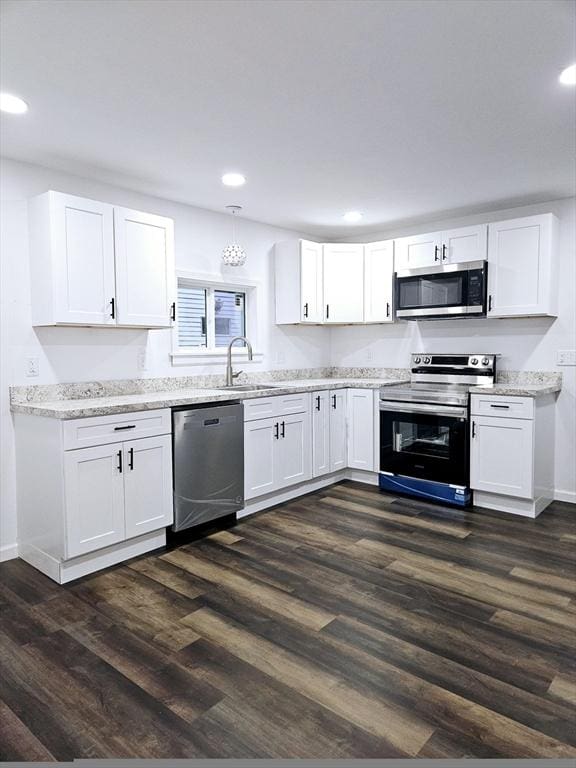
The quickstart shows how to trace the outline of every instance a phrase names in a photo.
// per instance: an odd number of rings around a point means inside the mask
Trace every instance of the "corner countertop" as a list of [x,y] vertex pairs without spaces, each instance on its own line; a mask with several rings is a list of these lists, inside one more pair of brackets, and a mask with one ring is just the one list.
[[525,383],[519,383],[515,384],[509,383],[498,383],[491,387],[473,387],[469,390],[471,394],[481,394],[495,396],[512,396],[538,398],[539,397],[560,392],[561,388],[561,384],[552,382],[539,384]]
[[215,388],[195,388],[135,394],[76,399],[65,399],[52,401],[24,402],[11,403],[12,412],[64,420],[116,414],[213,402],[238,401],[249,399],[329,389],[354,388],[377,389],[383,386],[390,386],[407,382],[405,378],[372,379],[364,378],[325,378],[284,381],[275,384],[266,389],[241,392]]

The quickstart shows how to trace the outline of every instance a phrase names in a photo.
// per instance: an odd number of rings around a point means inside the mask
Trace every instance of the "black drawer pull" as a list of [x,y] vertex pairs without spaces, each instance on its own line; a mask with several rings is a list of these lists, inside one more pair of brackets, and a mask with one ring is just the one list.
[[511,407],[508,405],[504,405],[490,404],[491,409],[492,408],[503,409],[508,409]]
[[332,398],[332,405],[333,409],[336,409],[337,405],[337,399],[336,395],[333,395]]
[[303,315],[304,313],[304,318],[308,318],[308,311],[309,305],[307,301],[304,305],[304,310]]
[[275,439],[279,440],[279,425],[277,422],[274,426],[274,435]]
[[130,470],[134,470],[134,448],[130,448],[129,451],[129,458],[128,465]]
[[122,450],[120,449],[117,454],[118,462],[117,469],[119,473],[122,473],[123,469],[122,458]]
[[171,320],[174,321],[176,320],[176,304],[174,301],[171,305]]
[[320,408],[321,398],[318,394],[315,399],[316,399],[316,410],[320,412]]
[[284,438],[285,438],[285,424],[284,420],[281,424],[281,437]]
[[129,430],[136,428],[136,425],[130,425],[126,426],[120,426],[114,427],[114,431],[118,431]]
[[476,423],[474,422],[472,422],[472,438],[475,438],[476,434]]
[[111,305],[111,310],[110,314],[111,318],[115,318],[115,299],[114,297],[110,300],[109,304]]
[[439,261],[438,250],[439,252],[439,247],[436,245],[434,249],[434,259],[435,261]]
[[388,301],[386,304],[386,317],[390,317],[390,304]]

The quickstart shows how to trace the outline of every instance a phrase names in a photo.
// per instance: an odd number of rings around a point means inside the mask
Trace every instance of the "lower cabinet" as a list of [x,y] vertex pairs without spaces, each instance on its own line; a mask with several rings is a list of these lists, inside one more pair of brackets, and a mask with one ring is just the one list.
[[339,390],[325,390],[314,393],[312,400],[312,457],[313,477],[319,477],[347,467],[346,442],[346,389]]
[[[297,413],[283,413],[271,418],[245,421],[244,433],[245,475],[245,498],[249,499],[281,489],[310,479],[312,475],[312,434],[309,396],[299,398],[294,407],[301,407],[305,402],[305,410]],[[255,401],[249,401],[252,409]]]
[[471,447],[471,487],[478,490],[530,499],[533,493],[533,442],[534,436],[533,421],[524,419],[502,418],[487,416],[474,416],[473,421]]
[[169,525],[172,519],[171,442],[170,434],[127,442],[68,451],[65,455],[65,500],[66,558],[72,558]]
[[347,411],[348,419],[347,442],[347,467],[369,471],[374,471],[374,436],[375,424],[374,401],[374,390],[366,389],[347,389]]

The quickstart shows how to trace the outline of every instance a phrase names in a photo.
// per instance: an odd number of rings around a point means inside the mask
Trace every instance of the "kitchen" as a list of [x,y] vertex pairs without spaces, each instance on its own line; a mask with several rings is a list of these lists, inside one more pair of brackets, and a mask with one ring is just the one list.
[[[31,101],[29,114],[3,116],[2,203],[2,493],[0,581],[7,610],[1,628],[15,668],[31,661],[22,627],[28,626],[42,658],[59,638],[107,659],[104,647],[90,639],[91,625],[113,641],[111,623],[186,673],[187,686],[210,680],[214,700],[191,712],[193,694],[179,691],[181,711],[176,716],[166,690],[164,748],[126,747],[103,722],[94,757],[463,757],[570,757],[575,749],[563,724],[573,716],[568,607],[574,584],[570,547],[575,486],[574,199],[567,186],[551,197],[543,191],[503,196],[495,183],[490,197],[452,206],[427,203],[428,211],[367,222],[287,225],[291,216],[251,213],[251,190],[259,183],[243,162],[247,183],[231,188],[220,182],[220,165],[206,188],[206,208],[133,177],[103,173],[78,163],[51,162],[38,133],[25,133],[38,108],[23,79],[17,90]],[[289,653],[296,672],[317,681],[275,679],[307,716],[289,732],[304,745],[290,752],[275,729],[271,747],[232,721],[232,672],[224,682],[202,661],[203,642],[226,655],[248,633],[262,652]],[[380,687],[363,690],[358,657],[341,683],[356,708],[326,693],[340,673],[322,660],[336,641],[344,657],[367,647],[369,628],[390,654],[379,659],[408,676],[403,642],[428,655],[414,673],[446,704],[461,695],[479,709],[455,726],[416,704],[408,693],[392,697]],[[69,707],[60,700],[53,719],[71,742],[39,738],[13,680],[0,695],[12,727],[6,733],[8,760],[31,754],[67,759],[81,756]],[[448,650],[419,646],[406,628],[428,595],[438,613],[436,631],[450,622],[449,599],[470,633],[477,628],[483,652],[503,655],[494,674],[447,635]],[[233,600],[294,633],[315,628],[305,647],[283,645],[233,612]],[[519,681],[508,668],[535,644],[551,671]],[[501,708],[463,689],[455,664],[462,664],[502,698]],[[260,663],[248,650],[231,654],[256,671],[251,706],[269,726],[258,695],[270,694],[271,680],[256,681]],[[199,415],[210,440],[179,440],[178,414]],[[242,414],[223,443],[213,436],[225,402]],[[368,701],[382,715],[402,711],[397,726],[382,727],[359,707]],[[437,319],[441,294],[456,308],[480,307],[465,317]],[[560,84],[552,96],[573,120],[573,87]],[[318,747],[313,746],[304,724],[324,715],[329,719]],[[454,680],[442,682],[422,669],[442,659]],[[207,739],[213,722],[232,733],[229,745]],[[376,590],[352,626],[363,583]],[[472,734],[486,708],[494,718],[481,740]],[[328,742],[342,731],[342,718],[352,728],[338,753]],[[150,601],[152,615],[139,626],[133,607]],[[499,650],[498,625],[513,635],[508,653]],[[95,4],[90,4],[91,22],[107,27]],[[387,623],[369,623],[379,601]],[[515,696],[533,709],[530,717],[512,706]],[[47,3],[43,21],[62,33]],[[180,498],[182,515],[202,527],[177,524]],[[13,51],[6,59],[36,70]],[[433,500],[440,488],[453,489],[452,497]],[[408,424],[406,402],[421,413]],[[447,580],[447,567],[460,576],[460,585]],[[16,731],[27,734],[20,748],[13,745]],[[338,611],[329,593],[350,605]],[[409,447],[417,447],[421,477]],[[80,722],[95,712],[88,702]],[[204,678],[190,671],[193,658]],[[224,627],[231,643],[218,640]]]

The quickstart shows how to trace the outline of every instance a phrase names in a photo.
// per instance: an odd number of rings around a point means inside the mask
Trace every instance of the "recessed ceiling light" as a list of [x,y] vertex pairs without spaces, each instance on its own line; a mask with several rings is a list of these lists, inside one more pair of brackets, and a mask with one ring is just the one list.
[[222,183],[227,186],[236,187],[241,186],[245,184],[246,180],[245,176],[239,173],[227,173],[222,176]]
[[360,211],[350,211],[343,214],[343,219],[348,223],[357,223],[362,219],[363,215]]
[[559,82],[564,85],[576,85],[576,64],[573,64],[562,71],[559,77]]
[[28,105],[24,100],[17,96],[7,93],[0,93],[0,111],[15,114],[25,114],[28,110]]

